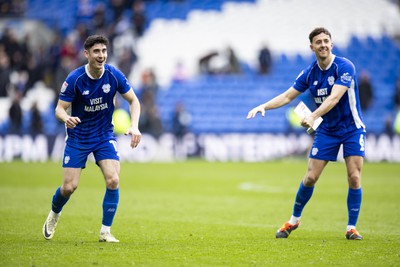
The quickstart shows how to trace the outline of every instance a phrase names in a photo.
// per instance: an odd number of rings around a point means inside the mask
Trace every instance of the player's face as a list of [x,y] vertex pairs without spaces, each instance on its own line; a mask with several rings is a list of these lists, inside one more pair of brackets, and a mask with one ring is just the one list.
[[96,44],[93,46],[88,50],[85,50],[85,55],[88,60],[89,66],[91,69],[96,70],[102,70],[106,61],[107,57],[107,49],[106,45],[102,44]]
[[333,44],[329,35],[325,34],[326,33],[321,33],[313,38],[312,42],[310,45],[311,50],[315,53],[316,57],[320,59],[324,59],[330,56],[331,55],[331,51],[333,47]]

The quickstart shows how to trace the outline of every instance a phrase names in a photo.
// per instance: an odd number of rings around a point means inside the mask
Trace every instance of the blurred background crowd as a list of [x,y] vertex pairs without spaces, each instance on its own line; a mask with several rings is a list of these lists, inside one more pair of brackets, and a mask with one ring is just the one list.
[[[86,62],[82,52],[84,39],[91,34],[105,34],[110,40],[108,63],[115,65],[129,78],[142,103],[140,130],[157,138],[167,131],[180,138],[187,133],[286,133],[300,130],[290,120],[291,107],[271,112],[267,120],[246,121],[245,116],[250,108],[286,89],[291,85],[298,73],[312,61],[311,53],[303,50],[308,48],[308,34],[315,26],[325,26],[332,31],[335,46],[334,53],[350,58],[356,65],[360,87],[360,97],[368,132],[375,134],[399,134],[400,128],[400,55],[400,12],[398,0],[363,0],[369,4],[350,4],[343,0],[338,1],[346,8],[329,13],[322,10],[325,1],[299,1],[303,8],[313,14],[316,8],[323,14],[321,18],[295,28],[287,21],[305,14],[291,1],[253,0],[77,0],[0,0],[0,134],[36,134],[56,135],[64,132],[64,126],[54,118],[54,107],[62,84],[69,72]],[[343,17],[348,17],[346,11],[354,15],[348,21],[334,13],[342,11]],[[117,107],[127,110],[127,106],[117,99]],[[304,95],[301,99],[311,106],[308,96]],[[276,25],[268,21],[264,25],[264,19],[274,19]],[[328,25],[318,25],[322,20]]]

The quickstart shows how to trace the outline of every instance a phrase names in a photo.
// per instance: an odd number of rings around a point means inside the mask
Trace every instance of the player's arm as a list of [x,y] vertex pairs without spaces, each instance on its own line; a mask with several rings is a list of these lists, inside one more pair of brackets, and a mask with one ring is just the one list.
[[330,111],[340,100],[344,94],[348,89],[348,87],[341,85],[335,84],[332,88],[331,93],[314,112],[307,117],[306,117],[301,121],[301,125],[304,127],[312,127],[316,118],[321,117]]
[[265,112],[266,110],[275,109],[283,106],[289,103],[294,100],[297,96],[301,94],[301,92],[297,90],[292,87],[290,87],[290,88],[281,94],[270,100],[250,110],[247,116],[247,119],[254,118],[258,112],[259,113],[264,117],[265,116]]
[[58,120],[64,123],[65,123],[66,127],[71,129],[75,128],[77,124],[81,123],[81,120],[77,117],[73,117],[68,114],[67,110],[70,108],[71,104],[70,102],[67,102],[59,99],[55,110],[55,115]]
[[127,92],[121,96],[129,103],[130,109],[131,125],[130,127],[125,134],[126,135],[131,135],[131,147],[134,148],[138,145],[141,139],[141,133],[139,130],[139,120],[141,107],[140,109],[140,103],[137,97],[132,88]]

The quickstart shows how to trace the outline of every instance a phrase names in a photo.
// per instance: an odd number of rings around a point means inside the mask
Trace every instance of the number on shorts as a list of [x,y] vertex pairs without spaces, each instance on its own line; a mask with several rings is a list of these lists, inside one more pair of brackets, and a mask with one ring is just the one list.
[[360,151],[365,151],[365,141],[364,134],[361,134],[360,137],[359,141],[360,147]]
[[116,152],[118,152],[117,146],[117,142],[114,140],[113,140],[108,141],[112,144]]

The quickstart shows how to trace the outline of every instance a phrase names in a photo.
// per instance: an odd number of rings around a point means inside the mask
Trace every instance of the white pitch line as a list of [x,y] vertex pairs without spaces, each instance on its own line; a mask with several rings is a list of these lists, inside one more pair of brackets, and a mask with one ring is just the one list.
[[242,183],[239,185],[239,189],[246,191],[264,192],[271,193],[281,193],[285,191],[281,187],[277,187],[262,185],[246,182],[247,183]]

